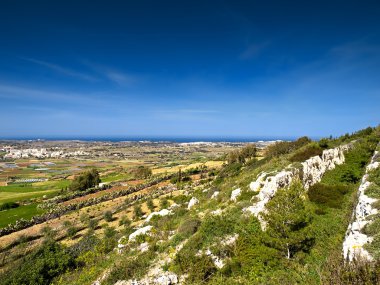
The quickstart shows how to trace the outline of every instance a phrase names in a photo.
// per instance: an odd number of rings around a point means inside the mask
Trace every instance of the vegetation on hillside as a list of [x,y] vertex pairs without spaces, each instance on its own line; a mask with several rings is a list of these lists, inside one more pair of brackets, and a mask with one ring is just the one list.
[[[102,223],[88,216],[81,216],[81,227],[71,224],[66,225],[67,235],[73,239],[67,247],[54,240],[52,231],[45,229],[43,233],[45,241],[40,247],[28,253],[0,280],[0,284],[24,284],[31,280],[30,284],[91,284],[99,277],[108,272],[102,284],[113,285],[116,281],[142,278],[152,266],[159,265],[159,270],[173,272],[181,276],[186,276],[185,284],[376,284],[380,267],[378,262],[372,263],[359,262],[351,264],[344,263],[341,256],[342,243],[356,200],[356,191],[367,164],[380,139],[380,129],[370,128],[345,137],[324,139],[318,143],[304,137],[292,142],[277,143],[267,150],[265,159],[257,160],[257,150],[251,146],[229,155],[228,163],[218,172],[199,168],[198,172],[178,171],[172,183],[186,190],[165,192],[165,196],[148,197],[130,202],[124,216],[116,211],[102,211]],[[296,164],[322,152],[327,147],[332,147],[355,139],[354,147],[345,154],[345,162],[326,172],[321,181],[306,191],[299,181],[295,181],[288,187],[279,190],[266,206],[267,211],[262,215],[266,227],[263,231],[259,219],[243,210],[252,204],[252,199],[257,193],[250,191],[248,185],[262,172],[278,171],[285,168],[292,162]],[[153,231],[139,236],[133,241],[127,242],[121,254],[113,250],[122,236],[128,237],[137,227],[150,224]],[[373,253],[379,252],[378,221],[365,229],[374,236]],[[374,187],[368,189],[368,194],[377,198],[380,173],[375,171],[369,175]],[[165,216],[155,215],[148,223],[144,220],[150,212],[170,208],[172,214]],[[230,200],[232,190],[241,187],[241,193],[236,202]],[[183,177],[190,177],[196,173],[202,178],[196,185],[190,180],[185,182]],[[194,196],[199,202],[188,210],[188,202]],[[222,267],[215,265],[215,257],[224,262]],[[102,230],[101,236],[95,233],[96,228]],[[139,248],[143,245],[148,247],[143,251]]]
[[83,191],[89,188],[95,187],[96,186],[101,182],[100,178],[99,173],[96,169],[92,169],[90,170],[85,172],[80,175],[75,177],[75,178],[69,187],[70,191]]

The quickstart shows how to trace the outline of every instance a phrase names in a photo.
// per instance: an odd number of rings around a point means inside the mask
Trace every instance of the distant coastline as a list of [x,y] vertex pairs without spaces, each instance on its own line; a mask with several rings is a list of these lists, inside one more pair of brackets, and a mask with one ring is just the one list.
[[[76,137],[33,137],[0,137],[0,141],[83,141],[94,142],[98,141],[121,142],[167,142],[178,143],[217,142],[248,142],[271,141],[275,141],[277,140],[290,141],[294,140],[298,137]],[[318,138],[312,137],[312,139],[320,139]]]

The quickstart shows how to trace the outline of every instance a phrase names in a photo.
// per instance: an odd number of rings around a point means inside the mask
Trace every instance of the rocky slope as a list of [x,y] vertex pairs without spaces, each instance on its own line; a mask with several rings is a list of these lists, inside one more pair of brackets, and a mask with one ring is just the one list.
[[317,182],[321,181],[322,177],[326,171],[334,169],[336,165],[343,164],[345,161],[344,153],[350,149],[353,144],[349,143],[335,148],[324,150],[321,156],[315,156],[308,159],[301,164],[302,165],[301,170],[291,165],[290,165],[284,170],[271,176],[270,173],[261,173],[257,179],[250,184],[250,189],[253,191],[260,191],[253,206],[245,208],[245,210],[255,215],[261,221],[262,227],[265,227],[264,223],[260,217],[260,213],[265,210],[265,206],[274,196],[278,189],[289,186],[294,179],[301,179],[306,190]]
[[373,259],[369,252],[363,247],[366,244],[371,242],[372,238],[368,236],[362,231],[364,227],[368,224],[372,222],[369,217],[378,213],[378,210],[371,205],[378,200],[371,198],[365,194],[366,189],[372,184],[368,180],[369,172],[374,170],[379,167],[379,162],[375,161],[375,159],[378,155],[378,151],[375,151],[370,163],[366,169],[366,173],[362,178],[360,186],[358,190],[358,202],[356,207],[353,213],[353,221],[348,227],[345,239],[343,243],[343,254],[344,258],[350,261],[356,258],[363,258],[367,260],[371,260]]

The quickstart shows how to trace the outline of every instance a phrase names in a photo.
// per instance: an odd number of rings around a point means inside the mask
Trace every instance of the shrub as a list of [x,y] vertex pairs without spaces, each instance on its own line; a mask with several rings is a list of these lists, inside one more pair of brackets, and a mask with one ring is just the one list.
[[138,179],[146,179],[152,176],[152,170],[148,167],[144,166],[140,166],[136,168],[131,170],[131,172],[137,180]]
[[380,198],[380,187],[376,184],[372,183],[366,188],[365,193],[365,194],[369,196],[370,197],[377,199]]
[[369,176],[369,180],[372,182],[377,183],[375,184],[380,185],[380,168],[377,168],[377,169],[370,172]]
[[137,219],[143,216],[144,213],[143,212],[141,208],[141,205],[135,205],[134,208],[134,218]]
[[85,172],[80,175],[75,177],[75,178],[69,187],[71,191],[83,191],[89,188],[95,187],[96,186],[101,182],[100,178],[99,173],[96,169],[92,169],[90,170]]
[[5,202],[7,203],[2,203],[4,204],[0,205],[0,211],[6,210],[19,207],[19,204],[15,202]]
[[341,208],[344,195],[348,193],[349,189],[347,186],[341,185],[329,185],[318,183],[309,188],[308,192],[308,196],[311,202],[333,208]]
[[111,211],[107,211],[105,212],[104,212],[103,216],[105,220],[105,221],[109,222],[113,221],[113,215]]
[[169,202],[167,198],[164,198],[160,199],[160,209],[165,209],[169,207],[170,206]]
[[292,162],[302,162],[314,156],[318,156],[322,155],[323,150],[322,149],[319,145],[313,144],[311,145],[309,145],[293,154],[290,158],[289,160]]
[[134,258],[127,258],[123,259],[120,263],[114,266],[107,279],[107,284],[113,284],[120,280],[127,280],[133,278],[140,278],[145,274],[148,269],[150,264],[154,259],[156,254],[153,251],[149,250],[139,255]]
[[201,221],[197,218],[188,218],[182,222],[178,228],[178,234],[180,234],[184,237],[186,238],[196,233],[199,228],[201,224]]
[[154,204],[152,199],[148,199],[147,202],[147,206],[151,212],[154,212],[155,208]]
[[268,146],[266,149],[265,154],[268,157],[277,157],[281,155],[289,153],[295,150],[300,148],[305,145],[311,142],[311,140],[307,137],[302,137],[292,142],[281,141],[283,142],[277,142]]
[[1,283],[9,285],[28,284],[50,284],[55,277],[65,272],[69,269],[74,269],[76,265],[74,257],[70,255],[66,248],[55,242],[50,242],[45,244],[39,249],[31,254],[26,256],[25,261],[15,268],[7,274],[3,276]]

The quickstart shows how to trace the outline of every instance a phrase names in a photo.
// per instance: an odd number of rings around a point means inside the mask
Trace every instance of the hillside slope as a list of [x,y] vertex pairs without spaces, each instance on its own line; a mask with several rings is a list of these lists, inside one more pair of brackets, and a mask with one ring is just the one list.
[[[24,257],[24,262],[11,270],[1,279],[0,284],[29,284],[50,284],[223,284],[347,284],[361,274],[360,267],[352,267],[343,262],[342,247],[347,229],[353,220],[352,213],[358,202],[358,190],[369,163],[373,164],[379,159],[374,153],[380,139],[380,128],[365,130],[336,139],[324,139],[318,143],[302,138],[292,143],[280,143],[268,149],[265,158],[260,160],[253,158],[232,160],[216,173],[210,173],[197,185],[177,182],[176,187],[154,198],[144,197],[128,206],[134,214],[119,219],[120,228],[112,227],[112,217],[102,237],[97,236],[90,226],[80,240],[69,246],[63,246],[47,235],[40,249]],[[365,263],[371,283],[367,282],[364,275],[360,284],[378,284],[370,275],[377,270],[376,261],[379,256],[378,227],[377,216],[371,216],[373,226],[364,229],[373,237],[367,247],[372,254],[374,263]],[[378,195],[378,171],[369,173],[374,186],[371,195]]]

